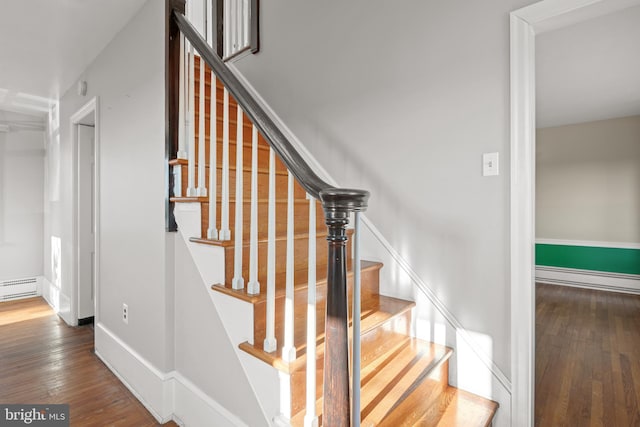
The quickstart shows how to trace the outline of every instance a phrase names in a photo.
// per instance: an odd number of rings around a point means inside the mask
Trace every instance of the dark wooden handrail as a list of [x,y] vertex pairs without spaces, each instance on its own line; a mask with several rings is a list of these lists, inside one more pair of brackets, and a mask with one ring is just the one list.
[[[182,32],[250,119],[270,146],[307,193],[322,202],[328,229],[328,275],[326,311],[323,424],[329,426],[347,426],[351,424],[349,386],[346,251],[347,234],[346,229],[351,213],[366,210],[370,192],[364,190],[337,188],[322,180],[307,163],[271,118],[199,33],[184,16],[184,9],[179,6],[172,9],[170,21],[169,36],[170,51],[179,51],[179,41],[175,37],[177,31]],[[177,64],[168,65],[168,79],[175,81],[178,72]],[[167,132],[177,143],[177,132],[171,130]],[[168,95],[170,105],[177,97]],[[174,89],[178,86],[168,83],[167,87]],[[176,107],[169,105],[168,109],[171,113]],[[173,56],[169,52],[168,59]]]

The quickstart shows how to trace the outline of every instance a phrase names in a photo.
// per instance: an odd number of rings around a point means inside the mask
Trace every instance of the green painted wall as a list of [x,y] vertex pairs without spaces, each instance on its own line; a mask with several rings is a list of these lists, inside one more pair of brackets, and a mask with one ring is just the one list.
[[608,272],[631,274],[640,274],[640,249],[633,249],[611,248],[579,246],[544,244],[536,244],[536,265]]

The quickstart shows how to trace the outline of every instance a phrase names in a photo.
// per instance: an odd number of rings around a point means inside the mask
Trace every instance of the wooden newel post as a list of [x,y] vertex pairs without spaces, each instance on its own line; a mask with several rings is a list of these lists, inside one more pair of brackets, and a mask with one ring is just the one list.
[[325,212],[328,229],[328,282],[326,307],[325,346],[323,426],[350,426],[349,369],[348,346],[348,319],[347,296],[346,257],[346,244],[347,240],[346,229],[349,218],[348,212],[342,211]]
[[348,351],[348,318],[346,254],[347,236],[346,230],[351,212],[366,210],[369,193],[361,190],[339,189],[332,188],[319,193],[323,205],[328,231],[328,263],[325,335],[324,381],[322,425],[329,427],[347,427],[351,425],[349,358]]

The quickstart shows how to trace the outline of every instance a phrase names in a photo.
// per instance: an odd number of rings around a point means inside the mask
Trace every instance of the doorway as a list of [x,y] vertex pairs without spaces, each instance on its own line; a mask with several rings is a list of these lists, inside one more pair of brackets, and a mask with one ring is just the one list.
[[584,20],[600,16],[638,4],[639,0],[544,0],[511,13],[511,174],[511,263],[511,278],[512,372],[512,425],[523,426],[533,426],[534,406],[535,318],[534,257],[535,225],[535,40],[536,34],[569,25]]
[[73,302],[75,317],[78,325],[94,323],[97,317],[98,297],[99,293],[98,278],[99,247],[98,243],[99,229],[98,225],[99,199],[98,195],[99,185],[98,173],[99,167],[99,142],[97,99],[94,98],[71,117],[71,131],[73,139],[74,165],[74,248],[74,268],[75,278],[74,283]]

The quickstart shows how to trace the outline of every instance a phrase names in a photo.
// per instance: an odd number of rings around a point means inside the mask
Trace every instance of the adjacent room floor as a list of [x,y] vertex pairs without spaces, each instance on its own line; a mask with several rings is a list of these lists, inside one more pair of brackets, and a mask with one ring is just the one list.
[[[159,425],[155,419],[131,393],[93,353],[93,330],[91,326],[69,327],[55,314],[41,297],[22,300],[0,303],[0,403],[5,404],[17,403],[48,404],[66,403],[70,405],[71,426],[134,426],[138,427]],[[164,425],[177,426],[172,422]]]
[[541,427],[556,426],[584,426],[623,427],[640,425],[639,397],[640,393],[640,296],[552,285],[536,284],[536,378],[535,425]]

